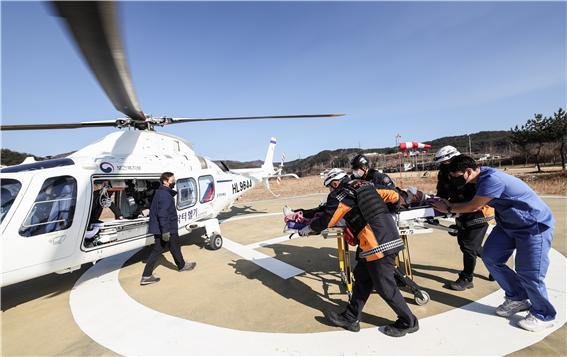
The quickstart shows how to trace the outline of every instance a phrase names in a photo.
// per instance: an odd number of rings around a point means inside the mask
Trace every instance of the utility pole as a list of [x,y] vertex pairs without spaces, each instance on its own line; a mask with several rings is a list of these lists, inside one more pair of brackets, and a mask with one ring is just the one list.
[[398,150],[399,160],[399,164],[400,184],[399,182],[400,187],[403,187],[403,179],[402,175],[403,167],[403,153],[399,150],[399,146],[401,137],[399,133],[398,133],[395,138],[396,140],[396,146]]

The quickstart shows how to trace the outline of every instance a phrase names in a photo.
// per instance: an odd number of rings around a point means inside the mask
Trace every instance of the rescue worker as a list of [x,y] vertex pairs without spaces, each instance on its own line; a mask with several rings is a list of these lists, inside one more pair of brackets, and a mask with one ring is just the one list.
[[[488,228],[488,222],[493,219],[493,209],[487,208],[483,211],[465,213],[458,215],[455,219],[457,231],[457,241],[463,256],[463,268],[456,281],[447,284],[447,287],[453,290],[460,291],[466,290],[474,287],[473,280],[473,276],[476,265],[477,256],[481,256],[482,250],[482,243]],[[477,186],[473,183],[461,184],[457,185],[451,179],[449,173],[449,165],[454,158],[458,157],[462,154],[453,146],[444,146],[434,155],[434,160],[439,166],[437,186],[437,196],[454,203],[470,201],[475,195]]]
[[154,234],[155,241],[141,278],[140,285],[148,285],[159,281],[161,279],[152,274],[158,258],[168,247],[180,272],[193,270],[196,266],[196,262],[185,262],[181,252],[180,243],[180,238],[178,234],[178,220],[174,197],[178,193],[172,189],[175,187],[175,178],[173,173],[169,172],[163,172],[160,178],[161,186],[156,190],[150,207],[149,224],[148,232]]
[[[549,263],[549,256],[555,221],[549,208],[533,190],[520,179],[493,168],[480,166],[470,157],[463,155],[453,159],[449,167],[451,178],[458,185],[469,183],[476,183],[476,194],[469,202],[455,203],[446,200],[437,202],[433,205],[439,210],[445,212],[464,213],[477,211],[487,204],[495,208],[496,225],[485,242],[482,258],[489,271],[505,292],[505,301],[494,311],[499,316],[510,317],[520,311],[529,310],[527,316],[518,322],[519,326],[530,331],[538,331],[551,327],[556,315],[556,311],[549,301],[544,281]],[[516,249],[515,264],[515,271],[505,264]]]
[[329,311],[324,312],[325,316],[330,323],[357,333],[360,329],[359,321],[365,304],[374,288],[398,316],[397,322],[385,327],[384,333],[393,337],[400,337],[419,330],[417,318],[413,315],[401,294],[394,277],[395,257],[404,245],[399,236],[397,228],[393,218],[381,197],[377,193],[372,183],[356,179],[352,181],[342,169],[331,169],[324,178],[324,185],[330,189],[322,214],[316,218],[307,226],[299,231],[299,235],[317,234],[327,228],[336,225],[343,217],[348,227],[357,239],[359,244],[356,255],[357,263],[353,273],[355,282],[353,288],[353,294],[345,311],[341,313]]
[[356,178],[372,182],[376,188],[380,187],[394,189],[396,188],[395,184],[391,178],[386,174],[382,173],[377,170],[370,168],[370,163],[367,157],[361,154],[357,154],[351,161],[352,174],[352,178]]

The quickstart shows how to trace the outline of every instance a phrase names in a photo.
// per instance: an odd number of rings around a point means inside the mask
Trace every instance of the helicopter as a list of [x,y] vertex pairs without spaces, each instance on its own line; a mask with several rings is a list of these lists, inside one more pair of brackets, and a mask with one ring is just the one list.
[[[270,192],[268,179],[295,175],[282,173],[283,163],[275,169],[272,162],[277,139],[271,137],[264,164],[259,168],[231,170],[223,163],[219,166],[208,158],[198,155],[185,139],[170,134],[157,132],[155,128],[180,123],[211,121],[335,117],[344,114],[320,114],[203,118],[190,118],[156,117],[145,114],[140,108],[134,91],[121,41],[115,7],[112,2],[61,2],[51,3],[56,13],[62,18],[91,70],[115,108],[126,116],[119,119],[70,123],[0,125],[0,130],[40,130],[109,127],[120,129],[63,158],[32,162],[1,168],[0,173],[1,192],[0,231],[2,235],[2,258],[1,287],[53,273],[64,273],[76,270],[87,263],[152,244],[155,238],[148,232],[148,210],[153,193],[159,186],[161,172],[173,172],[176,177],[176,204],[180,234],[185,234],[195,229],[204,228],[205,244],[212,250],[221,249],[223,241],[217,215],[228,208],[240,197],[258,184],[263,183]],[[101,218],[98,208],[112,208],[116,219]]]

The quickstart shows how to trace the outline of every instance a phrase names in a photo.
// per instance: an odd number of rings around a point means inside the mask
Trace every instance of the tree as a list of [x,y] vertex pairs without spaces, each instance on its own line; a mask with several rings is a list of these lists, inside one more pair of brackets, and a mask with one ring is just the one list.
[[556,141],[560,143],[560,154],[561,158],[562,170],[565,171],[566,169],[566,155],[567,147],[566,143],[567,139],[567,114],[565,110],[560,108],[553,116],[551,120],[551,128],[552,138]]
[[516,126],[510,130],[512,143],[517,146],[524,155],[525,160],[525,164],[527,167],[528,161],[529,150],[530,138],[530,134],[528,130],[524,124],[520,127]]
[[526,127],[528,131],[528,138],[529,142],[536,145],[535,161],[536,159],[537,172],[541,172],[540,157],[542,146],[547,142],[553,141],[554,137],[552,127],[552,117],[545,117],[541,114],[535,114],[533,119],[529,119],[526,124]]

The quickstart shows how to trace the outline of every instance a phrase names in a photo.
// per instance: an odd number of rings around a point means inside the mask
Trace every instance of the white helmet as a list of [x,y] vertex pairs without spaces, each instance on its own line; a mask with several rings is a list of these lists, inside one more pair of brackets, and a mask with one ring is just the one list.
[[347,174],[341,169],[337,168],[333,168],[324,174],[324,186],[328,186],[331,182],[336,180],[340,180],[346,176]]
[[436,154],[434,155],[434,159],[435,163],[441,163],[461,154],[455,147],[448,145],[447,145],[438,150]]

